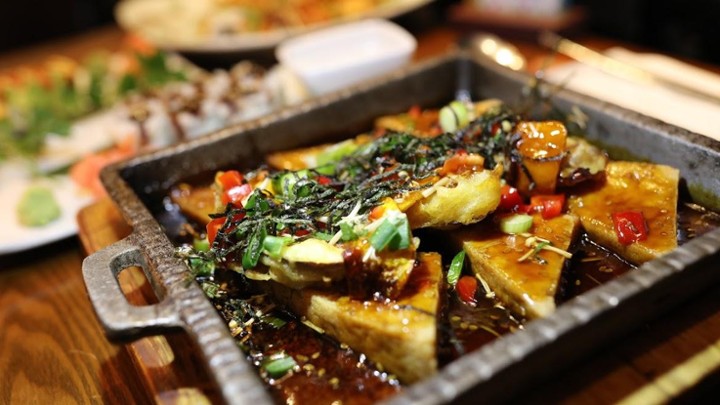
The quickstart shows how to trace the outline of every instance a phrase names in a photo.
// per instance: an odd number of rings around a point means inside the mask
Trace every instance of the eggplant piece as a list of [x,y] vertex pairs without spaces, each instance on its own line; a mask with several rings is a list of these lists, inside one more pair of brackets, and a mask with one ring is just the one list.
[[428,377],[437,371],[436,347],[437,337],[437,317],[442,276],[441,256],[436,253],[423,253],[418,255],[418,264],[413,270],[407,285],[398,300],[356,300],[347,295],[310,288],[297,290],[272,282],[262,282],[258,284],[277,301],[336,340],[366,355],[374,362],[380,364],[382,368],[395,375],[403,382],[408,384]]
[[[534,215],[531,233],[522,235],[501,233],[494,222],[489,221],[454,232],[449,235],[456,245],[465,251],[474,273],[478,275],[507,307],[521,316],[531,319],[546,316],[556,310],[555,298],[560,281],[561,274],[567,259],[567,251],[577,237],[579,226],[577,217],[565,214],[545,221],[540,215]],[[546,242],[559,251],[553,251],[542,248]]]
[[588,182],[598,181],[602,180],[604,174],[604,170],[609,160],[607,153],[599,148],[593,145],[583,138],[575,137],[568,137],[566,143],[567,149],[567,153],[563,161],[558,181],[560,187],[573,187]]
[[[609,162],[605,170],[607,180],[601,185],[581,194],[572,196],[568,200],[568,208],[571,213],[578,216],[583,226],[593,240],[617,253],[626,260],[636,264],[641,264],[677,248],[677,212],[679,171],[673,167],[649,163],[614,161]],[[619,240],[612,217],[612,213],[620,213],[638,211],[642,212],[648,228],[647,239],[624,245]]]

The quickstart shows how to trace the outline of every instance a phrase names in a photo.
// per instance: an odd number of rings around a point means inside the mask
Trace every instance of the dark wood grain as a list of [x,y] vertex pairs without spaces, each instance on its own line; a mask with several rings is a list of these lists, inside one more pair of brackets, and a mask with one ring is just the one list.
[[25,254],[3,259],[3,268],[0,272],[0,374],[2,378],[0,385],[0,403],[129,403],[146,401],[144,391],[139,389],[139,380],[131,365],[131,359],[117,346],[109,343],[105,338],[87,298],[80,269],[82,254],[75,240],[68,240]]

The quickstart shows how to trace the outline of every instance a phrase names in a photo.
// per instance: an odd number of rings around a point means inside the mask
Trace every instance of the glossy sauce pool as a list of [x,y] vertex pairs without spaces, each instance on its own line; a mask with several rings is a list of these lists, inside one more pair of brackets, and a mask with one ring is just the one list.
[[[213,281],[222,291],[212,300],[219,312],[226,320],[239,345],[256,367],[272,396],[280,403],[310,404],[331,403],[338,400],[345,404],[358,404],[373,403],[398,393],[403,388],[398,380],[367,359],[365,355],[331,339],[275,305],[233,271],[217,271]],[[445,290],[438,314],[438,360],[440,367],[503,335],[523,327],[524,320],[514,315],[496,299],[479,288],[476,306],[470,306],[461,301],[453,290]],[[556,301],[560,304],[635,268],[611,252],[597,245],[584,234],[579,237],[573,251],[573,258],[564,270]],[[720,215],[693,204],[681,203],[678,210],[678,240],[680,244],[720,226]],[[297,365],[279,378],[270,376],[262,365],[270,356],[284,353],[293,357]],[[187,221],[177,209],[168,204],[168,210],[161,220],[178,245],[187,240],[187,234],[171,232]],[[430,243],[423,249],[439,251],[446,257],[452,257],[454,252],[447,251],[443,245]],[[421,240],[441,241],[431,232]],[[201,285],[207,279],[197,278]]]

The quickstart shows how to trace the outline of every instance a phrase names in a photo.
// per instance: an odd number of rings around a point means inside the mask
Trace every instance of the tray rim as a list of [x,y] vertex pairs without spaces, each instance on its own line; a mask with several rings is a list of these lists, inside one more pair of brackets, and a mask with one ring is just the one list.
[[[720,229],[689,242],[667,255],[641,266],[638,270],[617,278],[559,306],[555,313],[545,318],[529,322],[524,330],[501,338],[472,353],[466,355],[443,368],[436,375],[404,389],[400,394],[389,399],[388,403],[434,403],[454,400],[461,394],[481,382],[491,379],[510,365],[517,364],[524,358],[568,331],[587,324],[595,318],[612,310],[629,297],[634,297],[660,282],[680,273],[701,258],[717,254],[720,249]],[[402,78],[410,72],[418,72],[438,64],[451,62],[484,64],[461,52],[454,52],[414,66],[375,82],[329,95],[257,120],[223,129],[205,139],[200,139],[156,152],[151,152],[111,166],[102,171],[102,180],[106,187],[125,182],[120,173],[124,168],[163,158],[181,151],[265,125],[289,116],[297,115],[352,96],[359,89],[372,89],[374,85]],[[720,143],[711,139],[587,96],[564,90],[560,94],[571,100],[582,100],[582,103],[617,116],[643,123],[659,132],[718,154],[720,150]],[[112,200],[119,208],[123,216],[134,229],[131,238],[137,238],[136,234],[159,234],[171,245],[164,232],[154,228],[152,215],[126,183],[124,188],[109,187]],[[486,360],[487,353],[499,351],[510,353],[505,362],[485,363],[491,365],[479,367],[477,363]],[[190,325],[183,325],[196,341],[203,336]],[[219,384],[227,401],[233,404],[239,397],[227,395],[225,386]],[[627,279],[626,291],[614,291],[620,288],[619,281]],[[532,350],[528,351],[528,342],[534,342]],[[201,292],[195,284],[193,288],[186,289]],[[132,204],[119,205],[123,199]],[[596,305],[595,309],[589,310],[589,305]],[[259,398],[261,403],[269,398]],[[203,294],[202,299],[209,304]]]

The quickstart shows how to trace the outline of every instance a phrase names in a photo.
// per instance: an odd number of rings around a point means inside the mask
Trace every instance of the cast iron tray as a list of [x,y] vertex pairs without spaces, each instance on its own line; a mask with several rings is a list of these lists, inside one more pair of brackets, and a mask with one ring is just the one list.
[[[225,129],[201,139],[137,157],[109,167],[102,172],[103,183],[133,230],[132,235],[84,259],[83,273],[91,301],[109,339],[126,340],[180,328],[190,335],[227,403],[260,405],[272,401],[259,377],[229,334],[227,327],[196,283],[187,283],[189,271],[174,254],[174,247],[161,224],[166,208],[163,200],[174,183],[203,173],[236,165],[253,169],[267,153],[340,139],[368,129],[376,116],[408,110],[412,105],[439,106],[460,94],[469,94],[473,99],[498,98],[514,103],[531,78],[476,59],[459,52],[416,65],[390,76],[245,124]],[[444,367],[437,375],[405,388],[391,403],[421,403],[468,402],[477,397],[488,403],[501,401],[564,368],[617,337],[720,279],[720,274],[713,263],[720,248],[720,229],[695,239],[668,254],[565,303],[551,316],[528,323],[523,330],[504,336]],[[562,109],[577,105],[589,118],[588,137],[613,151],[630,151],[637,158],[678,167],[692,199],[717,210],[720,199],[720,143],[577,93],[562,90],[553,99]],[[117,273],[131,266],[142,266],[160,302],[148,307],[133,307],[125,300],[117,281]]]

